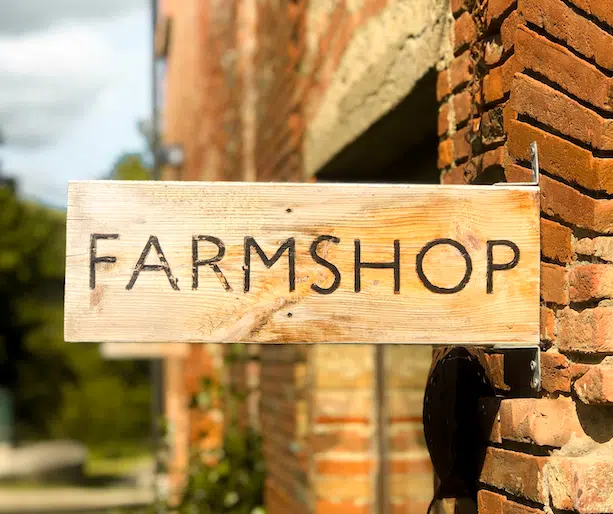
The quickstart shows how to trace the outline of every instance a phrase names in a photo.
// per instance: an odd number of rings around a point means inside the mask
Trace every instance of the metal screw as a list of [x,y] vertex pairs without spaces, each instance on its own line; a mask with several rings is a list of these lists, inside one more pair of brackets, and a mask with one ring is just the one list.
[[536,368],[536,362],[535,360],[531,360],[530,363],[530,368],[533,372]]
[[539,386],[539,380],[536,376],[531,379],[531,383],[530,384],[533,389],[537,390]]

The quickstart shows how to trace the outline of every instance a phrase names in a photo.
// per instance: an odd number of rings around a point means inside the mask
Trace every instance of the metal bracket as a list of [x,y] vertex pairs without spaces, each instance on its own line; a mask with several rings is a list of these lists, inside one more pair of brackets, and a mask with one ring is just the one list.
[[538,153],[538,146],[535,140],[530,145],[531,166],[532,172],[532,181],[528,182],[511,182],[513,183],[505,182],[495,183],[494,186],[506,186],[510,185],[517,186],[538,186],[540,173]]
[[536,345],[534,346],[494,346],[493,348],[496,352],[504,354],[504,381],[511,389],[515,394],[540,392],[541,386],[541,374],[540,347]]

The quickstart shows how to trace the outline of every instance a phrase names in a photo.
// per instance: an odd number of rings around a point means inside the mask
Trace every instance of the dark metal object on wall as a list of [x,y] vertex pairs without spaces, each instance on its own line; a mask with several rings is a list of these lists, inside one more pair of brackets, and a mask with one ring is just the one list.
[[443,348],[435,351],[425,393],[423,411],[424,429],[426,441],[433,465],[440,483],[434,499],[451,498],[471,498],[476,500],[478,480],[484,459],[488,430],[492,425],[497,412],[485,413],[480,401],[483,397],[494,397],[495,391],[487,372],[483,350],[455,347],[451,349]]

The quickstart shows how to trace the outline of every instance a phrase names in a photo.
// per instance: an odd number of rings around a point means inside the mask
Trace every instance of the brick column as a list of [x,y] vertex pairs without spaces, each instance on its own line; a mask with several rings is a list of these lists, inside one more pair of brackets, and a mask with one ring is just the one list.
[[[613,285],[613,130],[613,3],[599,0],[488,0],[482,10],[468,0],[451,1],[455,24],[453,34],[454,60],[439,75],[439,164],[442,183],[491,183],[506,178],[509,182],[529,180],[529,144],[538,142],[541,171],[542,248],[541,331],[543,390],[536,398],[511,398],[512,391],[502,402],[482,471],[478,502],[480,513],[528,513],[570,511],[582,513],[613,512],[613,410],[613,366],[608,355],[613,349],[612,313]],[[474,70],[485,70],[481,77]]]

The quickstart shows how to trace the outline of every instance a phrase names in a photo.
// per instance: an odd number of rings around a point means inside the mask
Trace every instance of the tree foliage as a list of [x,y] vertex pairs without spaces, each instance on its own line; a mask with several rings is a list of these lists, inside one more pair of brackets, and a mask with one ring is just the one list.
[[[0,186],[0,309],[0,386],[9,390],[13,397],[14,419],[14,435],[19,440],[58,438],[72,438],[100,448],[130,446],[146,443],[150,428],[150,402],[148,363],[141,361],[104,361],[96,344],[65,344],[63,337],[63,298],[65,255],[65,212],[22,200],[10,185]],[[148,179],[148,169],[138,154],[127,154],[119,160],[112,173],[113,179]]]

